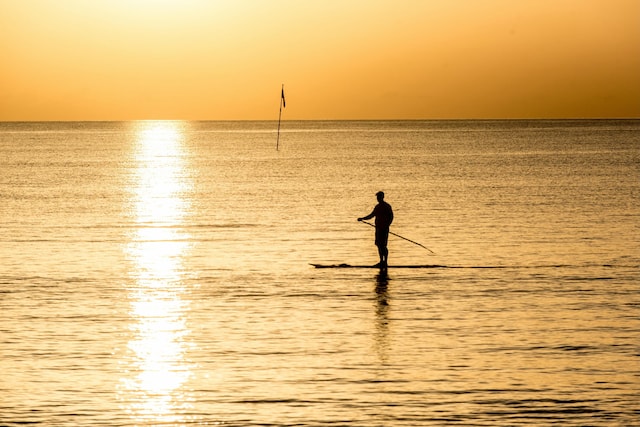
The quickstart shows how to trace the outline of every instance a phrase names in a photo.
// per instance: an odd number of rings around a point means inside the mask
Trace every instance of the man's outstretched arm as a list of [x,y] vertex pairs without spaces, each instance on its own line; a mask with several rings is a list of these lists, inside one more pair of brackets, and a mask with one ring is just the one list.
[[375,211],[372,212],[372,213],[364,217],[362,217],[358,218],[358,221],[368,220],[373,218],[375,215]]

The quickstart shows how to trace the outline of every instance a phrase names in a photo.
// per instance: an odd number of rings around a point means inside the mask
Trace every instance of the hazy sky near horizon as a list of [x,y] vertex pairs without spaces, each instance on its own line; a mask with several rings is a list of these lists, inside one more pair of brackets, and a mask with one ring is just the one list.
[[640,0],[331,0],[315,1],[281,0],[0,0],[0,120],[115,120],[160,119],[213,120],[277,119],[281,84],[285,85],[287,107],[282,114],[285,119],[387,119],[640,117]]

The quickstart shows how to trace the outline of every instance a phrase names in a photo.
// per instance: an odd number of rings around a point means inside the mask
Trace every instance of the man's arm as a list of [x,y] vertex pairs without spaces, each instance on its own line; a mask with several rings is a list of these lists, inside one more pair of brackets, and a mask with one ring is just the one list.
[[375,208],[370,214],[364,217],[358,218],[358,221],[368,220],[373,218],[375,215]]

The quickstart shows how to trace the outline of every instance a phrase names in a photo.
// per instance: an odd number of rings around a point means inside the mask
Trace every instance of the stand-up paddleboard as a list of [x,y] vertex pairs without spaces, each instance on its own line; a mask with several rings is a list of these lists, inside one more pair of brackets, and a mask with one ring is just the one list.
[[[353,265],[344,263],[340,264],[316,264],[312,263],[311,265],[317,268],[347,269],[354,269],[358,268],[363,269],[385,269],[385,268],[378,265]],[[439,268],[446,268],[446,266],[440,265],[436,265],[429,264],[425,265],[391,265],[386,267],[386,269],[418,269]]]
[[[310,265],[316,268],[333,269],[379,269],[383,270],[390,269],[512,269],[535,268],[554,268],[571,267],[568,265],[548,265],[526,266],[502,266],[498,265],[480,266],[449,265],[429,264],[391,265],[387,267],[382,267],[378,264],[374,265],[354,265],[345,263],[337,264],[322,264],[310,263]],[[603,265],[606,267],[610,267],[610,265]]]

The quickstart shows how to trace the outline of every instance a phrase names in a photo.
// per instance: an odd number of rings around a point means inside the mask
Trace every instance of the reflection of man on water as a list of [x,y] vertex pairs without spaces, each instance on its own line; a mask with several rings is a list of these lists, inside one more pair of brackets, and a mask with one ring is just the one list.
[[380,260],[379,266],[382,268],[386,268],[388,264],[388,252],[387,245],[389,233],[389,228],[393,220],[393,212],[390,204],[384,201],[384,193],[381,191],[376,194],[378,203],[370,214],[364,217],[358,218],[358,221],[368,220],[375,217],[375,243],[378,249]]

